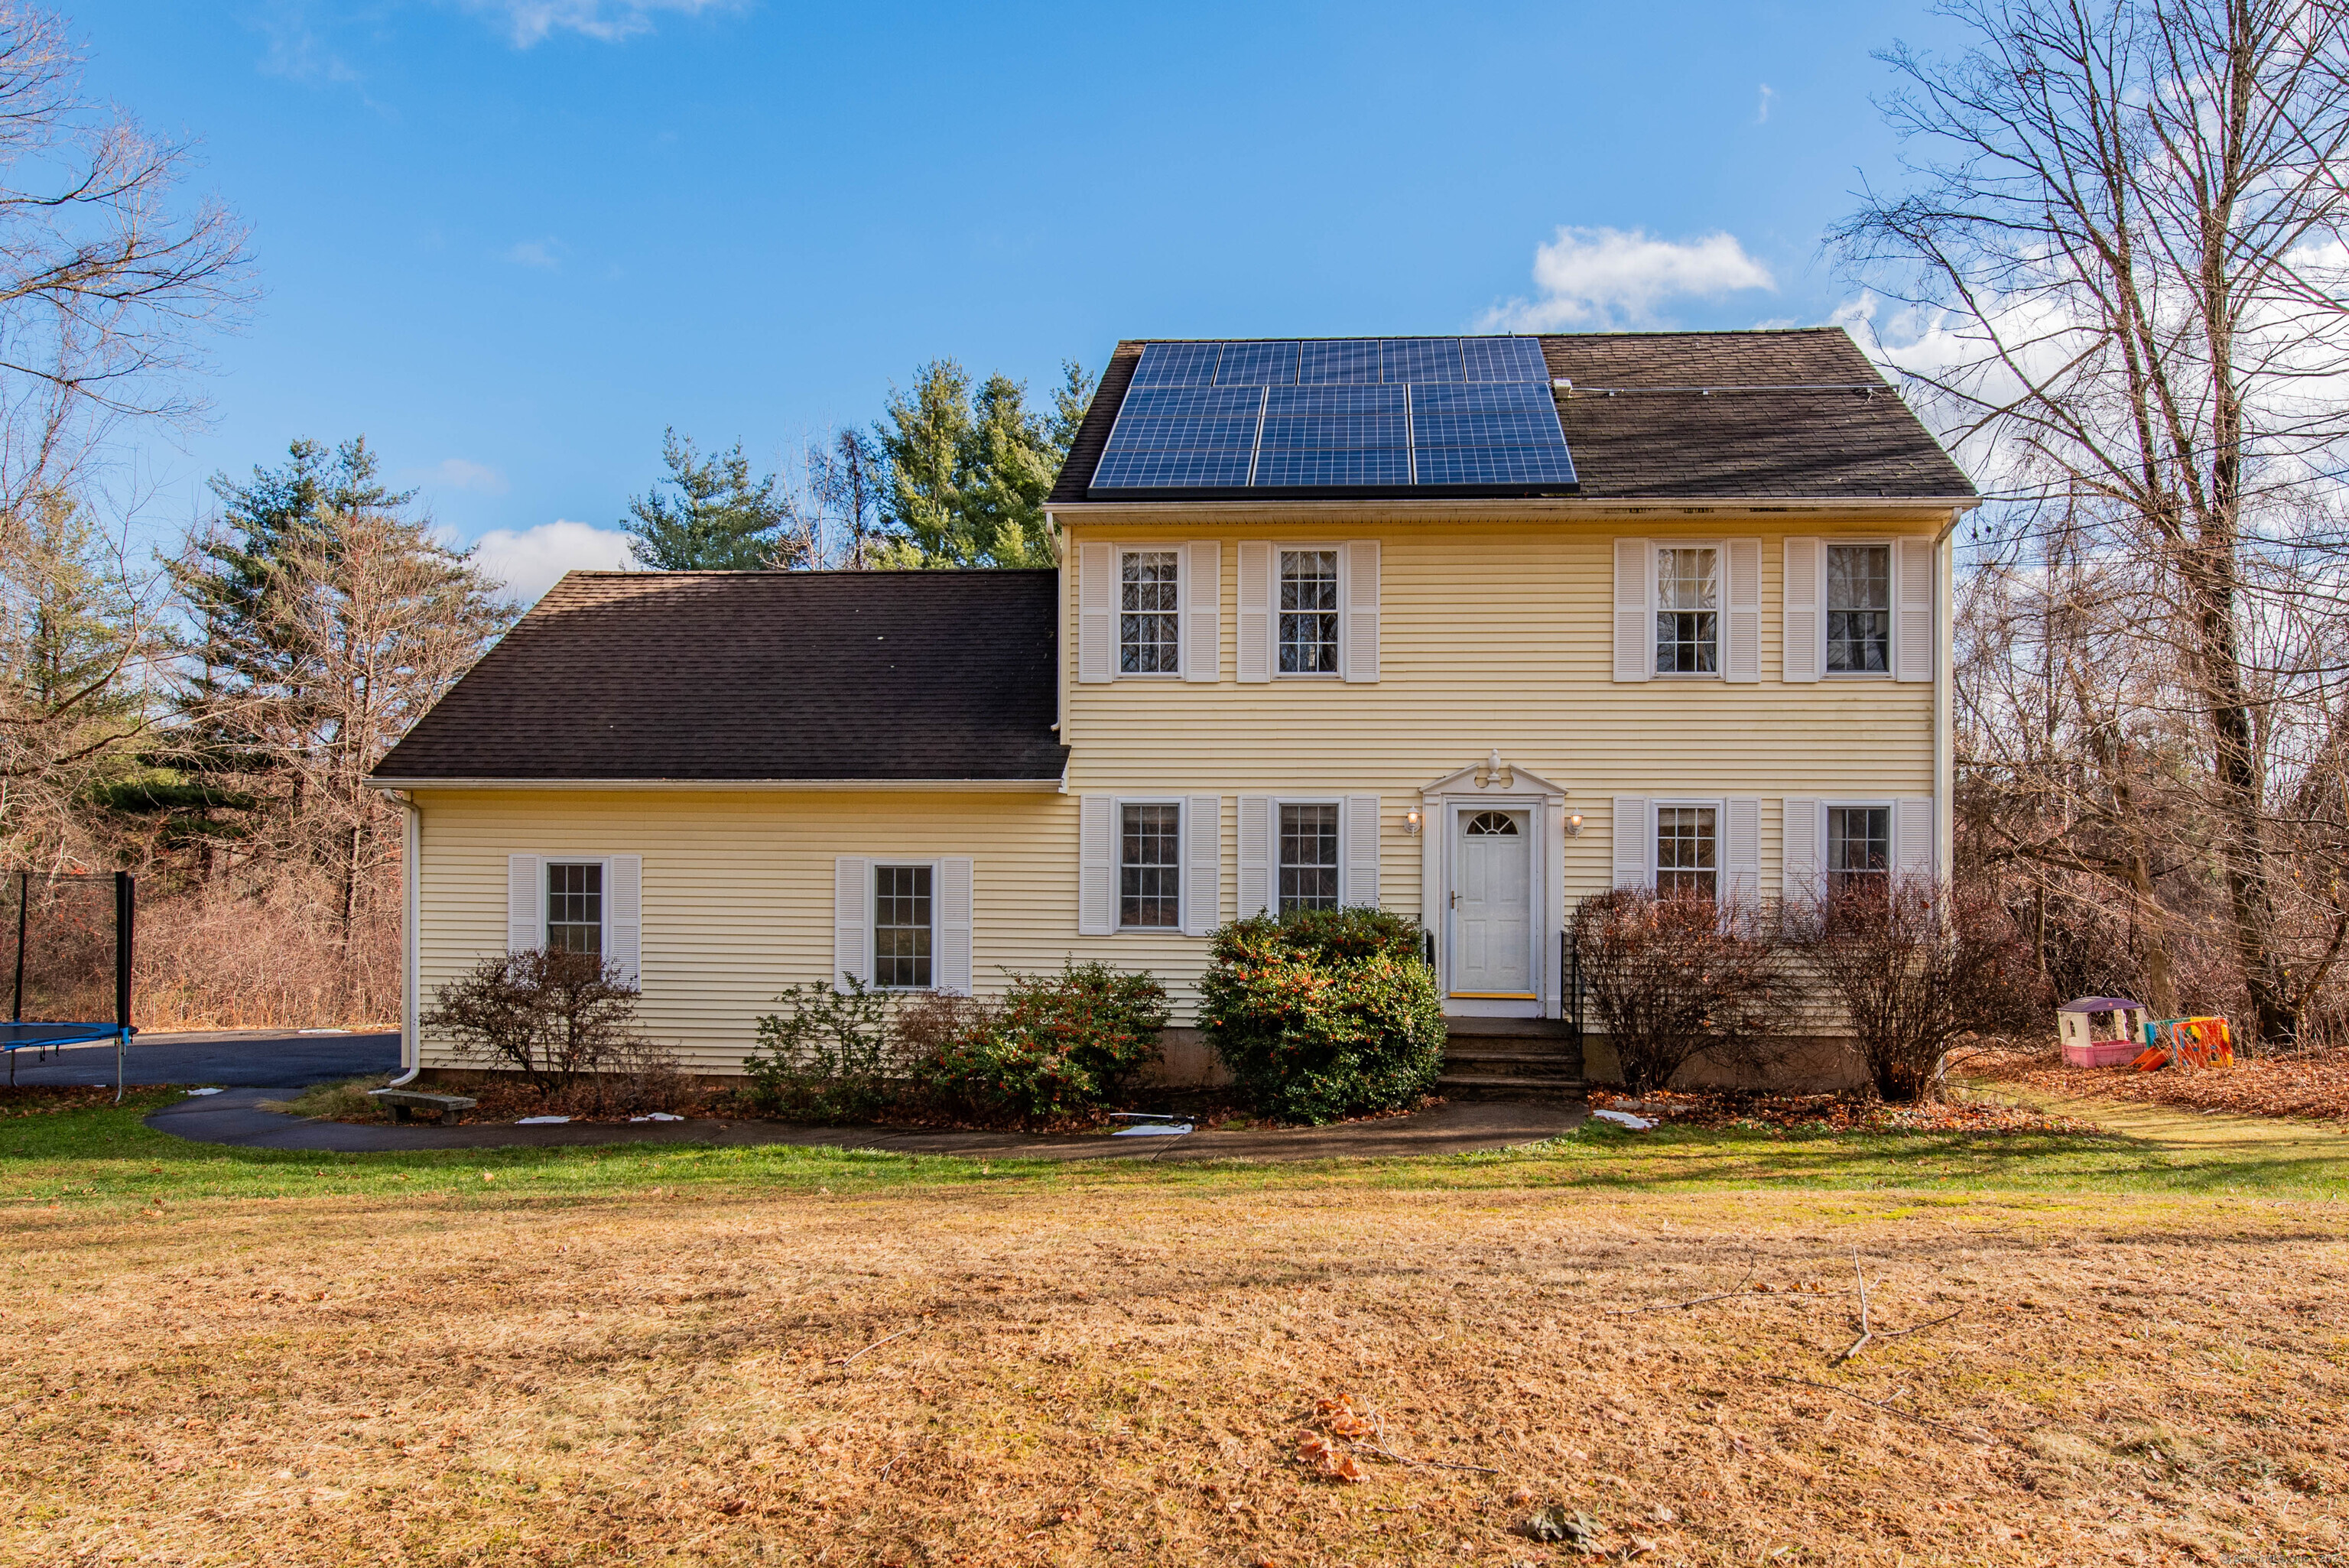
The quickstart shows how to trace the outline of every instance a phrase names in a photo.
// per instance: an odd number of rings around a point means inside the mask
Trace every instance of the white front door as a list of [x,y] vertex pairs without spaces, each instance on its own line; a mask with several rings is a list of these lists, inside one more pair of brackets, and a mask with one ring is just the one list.
[[1454,995],[1529,998],[1535,995],[1532,973],[1532,823],[1526,810],[1463,810],[1455,812],[1451,913],[1453,937],[1450,989]]

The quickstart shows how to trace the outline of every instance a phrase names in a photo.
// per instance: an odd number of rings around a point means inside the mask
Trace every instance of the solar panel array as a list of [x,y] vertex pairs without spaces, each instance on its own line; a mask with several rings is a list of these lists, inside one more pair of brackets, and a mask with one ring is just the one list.
[[1145,346],[1091,485],[1093,490],[1168,490],[1471,487],[1557,488],[1576,482],[1537,340],[1529,336],[1152,343]]

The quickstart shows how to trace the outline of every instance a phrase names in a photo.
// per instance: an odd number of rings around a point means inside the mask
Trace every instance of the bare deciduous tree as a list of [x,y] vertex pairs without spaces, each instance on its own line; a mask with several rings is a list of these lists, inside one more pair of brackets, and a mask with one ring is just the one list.
[[1614,1050],[1626,1084],[1638,1093],[1664,1087],[1701,1053],[1724,1065],[1763,1068],[1772,1063],[1770,1002],[1778,992],[1778,969],[1755,912],[1735,901],[1689,893],[1658,895],[1644,889],[1622,888],[1584,900],[1575,912],[1573,928],[1588,1004]]

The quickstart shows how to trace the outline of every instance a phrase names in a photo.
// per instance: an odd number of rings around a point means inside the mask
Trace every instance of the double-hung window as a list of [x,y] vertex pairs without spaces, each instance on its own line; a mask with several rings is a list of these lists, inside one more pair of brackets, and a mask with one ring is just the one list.
[[1340,807],[1339,803],[1282,803],[1278,807],[1278,913],[1284,915],[1297,910],[1339,908],[1340,893]]
[[1119,670],[1125,675],[1179,675],[1180,619],[1178,552],[1172,550],[1133,550],[1122,552],[1120,570]]
[[544,945],[549,950],[598,955],[603,954],[605,910],[604,865],[599,861],[580,862],[549,861],[545,869]]
[[1120,886],[1119,924],[1122,928],[1172,929],[1181,926],[1181,846],[1183,809],[1179,803],[1121,803],[1119,877]]
[[1718,895],[1718,813],[1715,807],[1659,806],[1656,811],[1655,888],[1658,895],[1695,894],[1713,899]]
[[1891,859],[1891,809],[1881,806],[1830,806],[1826,810],[1827,884],[1830,896],[1880,891],[1889,884]]
[[873,983],[875,987],[893,989],[929,989],[934,985],[935,923],[934,868],[930,864],[877,865],[873,868]]
[[1659,675],[1713,675],[1719,672],[1720,607],[1719,550],[1710,546],[1666,546],[1656,551],[1655,672]]
[[1826,549],[1826,670],[1830,675],[1889,675],[1891,671],[1891,546],[1885,543],[1828,545]]
[[1278,550],[1278,672],[1283,675],[1340,675],[1340,552],[1336,549],[1283,549]]

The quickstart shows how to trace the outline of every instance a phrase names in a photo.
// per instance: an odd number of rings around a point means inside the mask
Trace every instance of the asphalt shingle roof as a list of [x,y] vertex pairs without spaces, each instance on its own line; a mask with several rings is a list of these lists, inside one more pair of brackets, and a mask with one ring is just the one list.
[[[1737,499],[1849,500],[1878,497],[1971,498],[1974,488],[1842,328],[1675,333],[1544,335],[1541,346],[1553,379],[1572,383],[1553,391],[1580,485],[1568,494],[1586,499],[1690,500]],[[1118,345],[1050,496],[1053,503],[1120,499],[1115,491],[1087,491],[1144,342]],[[1282,498],[1318,499],[1318,493],[1285,491]],[[1223,500],[1267,500],[1226,491]],[[1331,499],[1361,493],[1332,490]]]
[[1059,779],[1068,754],[1055,735],[1055,573],[1048,570],[858,573],[572,573],[560,581],[378,764],[378,779],[811,781],[828,779],[1013,781]]

